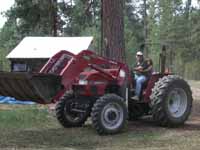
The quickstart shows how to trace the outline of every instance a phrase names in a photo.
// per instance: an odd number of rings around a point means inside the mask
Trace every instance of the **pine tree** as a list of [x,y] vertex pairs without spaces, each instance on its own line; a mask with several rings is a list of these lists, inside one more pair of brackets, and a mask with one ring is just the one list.
[[113,59],[120,61],[125,61],[125,52],[124,33],[124,15],[123,11],[125,3],[124,0],[102,0],[102,54],[107,57]]

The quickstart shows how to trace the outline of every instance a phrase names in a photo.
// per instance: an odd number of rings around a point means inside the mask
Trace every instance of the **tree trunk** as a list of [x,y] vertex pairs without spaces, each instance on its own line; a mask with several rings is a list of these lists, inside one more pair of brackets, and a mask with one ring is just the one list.
[[148,51],[148,46],[147,41],[148,43],[147,39],[148,41],[148,32],[147,25],[148,27],[147,18],[147,1],[145,0],[143,0],[143,8],[144,6],[143,11],[143,19],[144,25],[143,23],[144,27],[144,42],[145,44],[144,49],[147,57],[148,55],[149,52]]
[[187,0],[186,5],[186,19],[189,21],[190,12],[192,1],[193,0]]
[[53,0],[52,6],[53,4],[53,11],[52,9],[53,13],[52,11],[53,15],[53,27],[52,32],[53,30],[53,36],[56,37],[57,36],[58,26],[58,21],[57,8],[57,0]]
[[120,61],[125,61],[125,51],[124,32],[124,12],[123,14],[124,6],[124,0],[102,0],[102,15],[101,13],[102,21],[102,34],[101,43],[102,55],[115,60]]

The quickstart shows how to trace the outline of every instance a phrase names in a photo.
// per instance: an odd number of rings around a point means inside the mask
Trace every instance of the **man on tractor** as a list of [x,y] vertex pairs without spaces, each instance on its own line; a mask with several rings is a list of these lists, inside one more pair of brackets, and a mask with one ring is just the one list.
[[151,59],[149,59],[145,60],[145,59],[142,52],[140,51],[139,50],[136,54],[136,62],[135,66],[133,70],[134,72],[134,78],[136,82],[135,95],[135,96],[131,98],[138,101],[140,96],[141,91],[143,83],[147,81],[150,76],[152,72],[152,70],[153,64]]

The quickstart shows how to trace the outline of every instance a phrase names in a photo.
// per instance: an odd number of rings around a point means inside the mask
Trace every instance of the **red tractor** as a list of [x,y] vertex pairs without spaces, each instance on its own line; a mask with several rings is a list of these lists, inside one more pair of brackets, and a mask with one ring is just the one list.
[[151,115],[156,123],[160,125],[169,127],[182,125],[187,120],[192,108],[192,93],[188,84],[181,77],[164,72],[165,56],[165,52],[163,49],[160,73],[156,73],[152,74],[148,81],[144,84],[139,101],[130,98],[134,96],[134,89],[133,80],[130,69],[126,64],[104,58],[97,55],[93,52],[88,50],[84,50],[77,55],[75,55],[67,51],[61,51],[52,57],[44,66],[39,73],[23,73],[11,72],[13,73],[3,72],[0,73],[0,95],[11,96],[21,100],[31,100],[43,104],[57,103],[56,108],[56,116],[61,125],[65,127],[77,127],[82,126],[89,116],[90,116],[94,127],[99,134],[111,134],[118,133],[124,126],[127,119],[131,120],[146,115]]

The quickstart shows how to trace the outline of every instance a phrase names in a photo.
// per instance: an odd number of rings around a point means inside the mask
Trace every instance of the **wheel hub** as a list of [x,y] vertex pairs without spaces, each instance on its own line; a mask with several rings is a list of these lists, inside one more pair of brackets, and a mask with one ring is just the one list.
[[184,90],[180,88],[176,88],[168,94],[168,109],[171,115],[176,118],[181,117],[185,112],[187,108],[187,96]]
[[112,121],[116,119],[117,115],[114,111],[110,112],[109,111],[108,118],[108,119]]
[[103,110],[101,114],[101,118],[102,122],[106,128],[111,129],[113,129],[118,128],[123,120],[123,110],[121,106],[119,104],[115,103],[116,104],[111,103],[107,105],[106,105]]
[[117,119],[118,121],[119,115],[118,111],[114,108],[107,108],[107,110],[106,110],[104,115],[105,117],[105,121],[110,124],[114,124],[116,121]]

